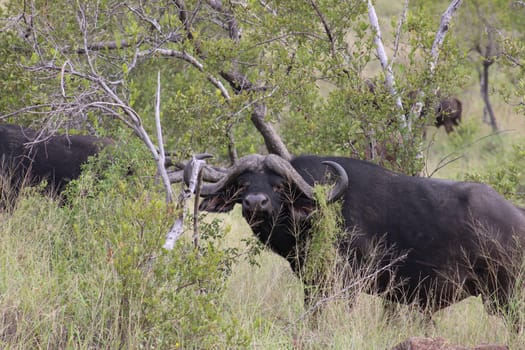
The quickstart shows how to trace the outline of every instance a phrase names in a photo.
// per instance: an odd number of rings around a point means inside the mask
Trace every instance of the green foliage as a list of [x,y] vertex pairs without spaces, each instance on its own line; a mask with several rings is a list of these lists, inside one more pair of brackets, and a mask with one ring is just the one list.
[[[2,91],[2,98],[0,102],[0,111],[10,111],[19,108],[29,103],[32,95],[36,91],[35,82],[31,77],[32,76],[20,66],[20,60],[29,49],[25,43],[18,38],[15,34],[9,31],[0,31],[0,91]],[[2,8],[0,6],[0,16],[4,15]]]
[[[189,239],[181,238],[171,252],[161,248],[166,233],[173,222],[176,211],[164,203],[164,197],[153,180],[145,181],[145,154],[116,149],[111,154],[111,165],[102,160],[87,165],[81,177],[69,185],[66,204],[62,206],[57,202],[32,191],[23,196],[12,216],[2,218],[0,223],[3,234],[0,247],[4,264],[0,278],[1,293],[4,297],[0,305],[3,314],[11,315],[3,319],[2,329],[11,329],[1,337],[2,347],[38,348],[42,346],[56,348],[208,348],[238,346],[246,343],[248,338],[237,326],[235,318],[221,301],[227,276],[234,258],[234,250],[221,248],[220,242],[224,237],[224,231],[216,224],[203,225],[200,245],[197,250]],[[125,176],[129,164],[143,164],[135,168],[135,175]]]
[[513,146],[509,156],[499,160],[497,165],[489,168],[482,172],[470,172],[465,175],[465,180],[480,182],[488,184],[508,199],[523,206],[525,205],[525,146],[518,144]]
[[[401,122],[403,116],[408,117],[414,101],[407,98],[414,90],[422,93],[429,107],[438,88],[443,95],[451,93],[464,83],[463,72],[458,68],[464,57],[455,40],[447,38],[436,70],[431,77],[428,71],[429,53],[436,21],[429,20],[439,11],[427,4],[410,7],[409,16],[400,33],[401,48],[392,67],[396,80],[396,88],[404,108],[399,108],[392,93],[383,88],[384,79],[376,67],[374,35],[368,24],[366,3],[328,0],[309,3],[301,1],[276,1],[264,6],[259,2],[224,4],[222,10],[188,0],[183,10],[171,3],[151,2],[121,6],[112,0],[94,5],[88,2],[38,3],[45,16],[34,16],[30,36],[20,40],[28,47],[38,47],[28,51],[22,57],[26,67],[33,67],[30,100],[8,107],[13,110],[28,104],[46,103],[41,108],[58,122],[73,121],[74,125],[101,124],[109,109],[122,115],[108,89],[124,104],[134,109],[142,119],[145,129],[154,134],[154,96],[157,88],[156,73],[161,71],[161,118],[167,146],[177,158],[186,158],[191,153],[207,151],[222,159],[227,158],[230,150],[235,149],[239,155],[255,152],[265,152],[265,142],[254,129],[250,119],[254,103],[263,102],[267,110],[266,121],[274,124],[292,153],[338,154],[373,160],[390,168],[416,174],[421,168],[420,143],[423,127],[435,116],[427,112],[427,120],[412,120],[413,130],[406,129]],[[220,78],[233,71],[251,84],[239,92],[240,81],[229,81]],[[90,49],[89,61],[83,51],[86,45],[108,43],[107,48]],[[8,7],[9,14],[26,10],[19,2],[11,1]],[[378,5],[390,15],[402,10],[399,6]],[[376,84],[375,94],[371,93],[365,83],[368,78]],[[373,152],[370,145],[379,145],[381,152]],[[387,23],[382,30],[387,33],[393,30]],[[236,36],[236,25],[242,35]]]
[[342,219],[339,214],[341,209],[340,203],[334,204],[329,204],[326,202],[327,188],[322,186],[315,186],[314,192],[318,208],[312,219],[313,225],[311,233],[304,247],[305,260],[301,273],[302,279],[308,289],[308,294],[314,301],[316,297],[328,295],[341,276],[337,270],[338,258],[337,243],[344,231],[342,227]]

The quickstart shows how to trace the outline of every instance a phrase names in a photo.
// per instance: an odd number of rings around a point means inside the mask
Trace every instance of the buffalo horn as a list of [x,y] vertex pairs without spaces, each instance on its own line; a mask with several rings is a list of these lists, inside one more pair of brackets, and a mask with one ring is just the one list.
[[[217,182],[212,184],[204,184],[201,189],[200,194],[205,197],[210,196],[219,192],[225,188],[241,174],[246,171],[262,171],[263,167],[266,166],[273,171],[282,176],[292,183],[308,198],[313,199],[313,187],[309,185],[290,163],[279,156],[271,154],[267,156],[253,154],[241,158],[230,168],[225,176]],[[328,196],[327,202],[331,203],[339,199],[345,192],[348,186],[348,177],[343,167],[337,163],[332,161],[324,161],[323,163],[333,168],[338,176],[338,180]]]
[[257,154],[253,154],[241,158],[230,168],[228,170],[224,177],[217,182],[212,184],[203,184],[200,192],[201,196],[210,196],[220,191],[233,181],[239,175],[245,171],[249,170],[253,170],[262,169],[262,165],[265,157]]
[[270,154],[265,158],[265,164],[272,170],[278,174],[286,178],[290,182],[296,185],[300,191],[310,199],[314,199],[313,192],[313,187],[306,182],[303,178],[289,162],[280,157],[276,155]]
[[338,176],[338,180],[334,186],[331,190],[328,196],[327,201],[328,203],[332,203],[336,201],[342,197],[346,192],[349,183],[348,176],[345,170],[339,163],[332,161],[323,161],[322,163],[332,167],[335,171]]

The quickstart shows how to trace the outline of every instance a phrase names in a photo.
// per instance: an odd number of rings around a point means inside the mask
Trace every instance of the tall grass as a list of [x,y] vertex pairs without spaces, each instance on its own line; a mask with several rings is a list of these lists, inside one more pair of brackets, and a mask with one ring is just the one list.
[[42,195],[38,189],[26,188],[18,199],[14,209],[0,214],[0,349],[158,349],[231,347],[245,344],[247,338],[243,330],[236,327],[236,315],[229,312],[222,297],[235,251],[218,247],[224,233],[216,224],[211,223],[202,228],[201,246],[196,250],[189,240],[181,239],[172,252],[162,250],[163,239],[173,220],[173,209],[166,206],[163,195],[152,181],[136,176],[126,178],[122,176],[127,170],[127,165],[117,164],[105,172],[103,179],[98,179],[94,168],[86,170],[83,176],[69,188],[69,199],[65,201]]
[[[396,305],[394,313],[387,313],[384,302],[380,297],[369,295],[362,291],[368,286],[365,280],[355,288],[361,291],[353,295],[344,294],[335,289],[325,296],[322,305],[314,316],[309,308],[303,305],[303,284],[291,271],[286,261],[271,252],[263,252],[259,258],[260,266],[254,266],[244,261],[235,266],[228,283],[226,298],[234,313],[239,315],[239,324],[251,337],[251,348],[262,349],[288,348],[299,349],[321,349],[325,348],[346,349],[388,349],[410,337],[415,336],[443,337],[453,343],[469,346],[486,343],[497,343],[506,344],[512,349],[525,348],[525,340],[522,333],[515,333],[504,317],[490,314],[485,310],[481,297],[470,297],[433,314],[430,323],[416,305]],[[525,314],[522,304],[525,299],[525,293],[522,284],[516,287],[517,292],[510,304],[521,304],[516,309],[521,317]],[[244,235],[249,235],[249,227],[238,229]],[[231,220],[237,220],[238,213],[233,213]]]
[[[363,292],[366,284],[356,286],[357,293],[342,293],[337,289],[328,291],[315,317],[304,305],[304,285],[292,272],[284,259],[265,250],[255,257],[252,244],[253,234],[237,209],[229,215],[209,215],[202,226],[201,248],[195,251],[190,239],[182,239],[171,253],[161,250],[164,236],[173,220],[173,208],[166,207],[162,193],[154,182],[139,176],[124,178],[128,162],[116,166],[97,179],[98,170],[87,170],[79,181],[69,188],[69,200],[64,202],[41,194],[38,189],[25,189],[13,210],[0,212],[0,347],[8,349],[156,349],[193,348],[220,349],[224,348],[285,349],[387,349],[411,336],[443,337],[454,343],[469,345],[484,343],[504,343],[515,349],[525,348],[525,339],[513,332],[502,317],[490,315],[484,309],[480,298],[469,298],[434,314],[433,323],[429,323],[414,305],[397,306],[394,314],[386,314],[382,299]],[[524,289],[521,281],[510,311],[523,318]],[[333,266],[333,261],[326,258],[324,268]],[[323,228],[331,231],[329,223]]]

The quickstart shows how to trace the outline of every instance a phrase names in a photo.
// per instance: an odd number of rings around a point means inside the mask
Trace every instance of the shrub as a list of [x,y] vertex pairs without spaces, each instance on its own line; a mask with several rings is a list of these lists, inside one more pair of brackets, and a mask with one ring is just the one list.
[[138,168],[134,176],[124,176],[130,164],[147,164],[140,152],[127,153],[116,149],[110,165],[106,164],[100,174],[102,159],[86,166],[82,176],[69,185],[64,205],[31,189],[23,195],[12,215],[2,217],[0,228],[3,234],[0,248],[6,262],[0,276],[0,291],[4,297],[0,303],[0,308],[5,316],[1,325],[5,331],[0,335],[1,346],[27,348],[196,348],[228,347],[246,344],[247,338],[236,325],[235,317],[228,313],[221,297],[235,252],[221,247],[220,242],[224,235],[219,225],[213,223],[203,227],[200,246],[197,250],[189,239],[181,238],[171,252],[161,248],[166,233],[173,222],[175,209],[165,204],[162,192],[154,180],[140,175],[144,168]]

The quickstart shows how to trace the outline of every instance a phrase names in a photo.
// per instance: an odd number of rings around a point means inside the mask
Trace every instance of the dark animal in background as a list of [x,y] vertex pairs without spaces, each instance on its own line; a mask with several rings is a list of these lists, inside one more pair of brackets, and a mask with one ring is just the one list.
[[[240,159],[219,182],[204,185],[200,193],[203,198],[199,209],[211,212],[229,212],[237,202],[242,206],[242,214],[259,240],[273,251],[287,260],[296,274],[301,271],[305,253],[300,248],[312,233],[311,215],[317,205],[312,198],[312,185],[325,181],[327,172],[338,179],[328,201],[342,199],[341,215],[344,220],[345,233],[338,243],[338,250],[352,264],[363,264],[376,243],[381,242],[388,252],[376,265],[377,278],[368,292],[381,295],[391,301],[402,303],[415,302],[433,312],[471,295],[482,295],[488,305],[493,305],[495,311],[508,306],[514,280],[514,267],[522,260],[525,243],[525,214],[490,187],[483,184],[408,176],[390,171],[366,161],[340,157],[300,156],[288,162],[274,155],[251,155]],[[388,270],[382,268],[396,261]]]
[[454,126],[458,126],[461,122],[462,110],[462,105],[461,101],[454,97],[448,97],[440,99],[440,100],[435,110],[436,115],[435,126],[439,128],[439,127],[443,125],[448,135],[454,130]]
[[59,193],[63,190],[68,182],[79,177],[81,170],[81,165],[87,161],[89,157],[97,154],[103,148],[114,143],[111,139],[91,136],[73,135],[60,135],[42,136],[38,140],[38,133],[34,130],[11,124],[0,124],[0,173],[9,178],[11,187],[15,197],[23,184],[34,184],[47,179],[47,189]]
[[[454,131],[454,126],[459,126],[462,116],[462,103],[457,97],[441,97],[439,91],[436,96],[438,100],[435,105],[434,110],[435,115],[434,126],[438,128],[443,125],[447,133],[448,134]],[[418,95],[418,91],[410,91],[406,96],[406,98],[403,104],[405,108],[409,108],[419,102],[418,99],[425,98]],[[365,82],[366,88],[375,96],[377,88],[375,84],[371,79],[366,79]],[[425,117],[426,113],[426,107],[424,106],[419,116]],[[377,105],[377,101],[373,102]]]

